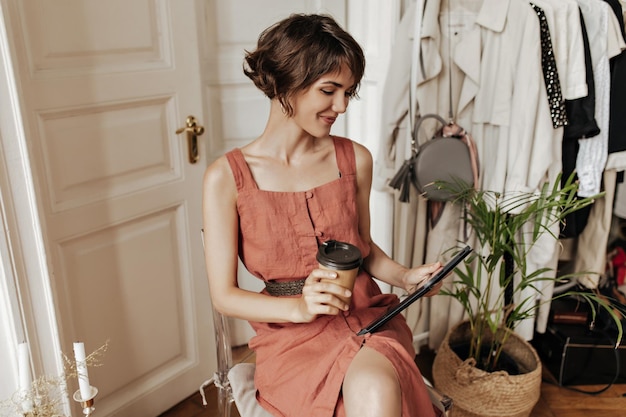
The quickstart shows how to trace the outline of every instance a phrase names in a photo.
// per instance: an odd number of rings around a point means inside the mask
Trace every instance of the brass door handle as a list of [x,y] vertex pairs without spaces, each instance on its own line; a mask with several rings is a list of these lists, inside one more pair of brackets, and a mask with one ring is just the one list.
[[176,129],[176,134],[187,132],[188,151],[189,163],[194,164],[198,162],[200,158],[199,154],[197,136],[204,134],[204,127],[196,123],[196,119],[193,115],[189,115],[186,120],[186,126],[182,128]]

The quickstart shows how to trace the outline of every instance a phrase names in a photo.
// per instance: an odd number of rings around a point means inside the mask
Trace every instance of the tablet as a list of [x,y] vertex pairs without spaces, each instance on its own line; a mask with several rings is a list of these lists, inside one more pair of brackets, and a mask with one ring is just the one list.
[[396,306],[386,312],[380,317],[372,322],[367,326],[360,330],[357,335],[364,335],[368,333],[373,333],[382,326],[418,299],[429,292],[432,288],[449,274],[472,250],[469,246],[467,246],[460,252],[443,267],[440,272],[435,275],[431,279]]

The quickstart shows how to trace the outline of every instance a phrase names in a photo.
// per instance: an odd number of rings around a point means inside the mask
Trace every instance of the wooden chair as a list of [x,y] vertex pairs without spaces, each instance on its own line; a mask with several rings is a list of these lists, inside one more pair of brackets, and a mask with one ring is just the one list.
[[[234,401],[241,417],[272,417],[270,413],[263,409],[256,400],[256,389],[254,385],[254,378],[255,364],[247,363],[245,358],[234,364],[232,350],[230,324],[228,319],[213,308],[213,320],[214,324],[217,359],[217,370],[214,375],[200,386],[200,391],[205,406],[206,403],[204,388],[213,383],[217,389],[219,417],[231,417],[231,406]],[[448,397],[438,392],[426,378],[424,378],[432,401],[435,407],[442,411],[443,415],[447,417],[453,401]]]

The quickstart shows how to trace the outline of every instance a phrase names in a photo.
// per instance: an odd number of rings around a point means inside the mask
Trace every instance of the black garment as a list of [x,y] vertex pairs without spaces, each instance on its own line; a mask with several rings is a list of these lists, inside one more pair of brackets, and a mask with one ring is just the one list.
[[[599,135],[600,131],[595,119],[595,87],[593,79],[593,70],[589,42],[583,16],[579,8],[584,48],[586,72],[588,91],[587,97],[573,100],[566,100],[566,106],[569,122],[564,128],[564,136],[562,144],[562,185],[575,170],[577,155],[579,147],[578,139]],[[582,232],[588,221],[591,205],[567,215],[561,227],[560,238],[566,238],[578,237]]]
[[588,96],[572,100],[566,100],[566,110],[569,122],[564,129],[564,140],[577,140],[581,138],[588,137],[587,138],[596,136],[601,132],[595,119],[595,86],[593,78],[593,70],[589,42],[587,32],[582,13],[579,8],[584,48],[586,73],[586,79],[588,90]]
[[[622,51],[620,54],[610,59],[611,84],[610,89],[609,137],[608,152],[611,153],[626,151],[626,51]],[[609,4],[616,15],[621,29],[622,36],[626,38],[621,3],[617,0],[604,0]]]
[[[561,225],[560,238],[573,238],[579,236],[583,231],[588,222],[593,203],[585,207],[567,215]],[[562,170],[563,170],[561,185],[564,185],[564,183],[575,170],[576,166],[576,157],[578,152],[579,146],[578,140],[570,140],[566,142],[564,141],[562,160],[563,164]]]

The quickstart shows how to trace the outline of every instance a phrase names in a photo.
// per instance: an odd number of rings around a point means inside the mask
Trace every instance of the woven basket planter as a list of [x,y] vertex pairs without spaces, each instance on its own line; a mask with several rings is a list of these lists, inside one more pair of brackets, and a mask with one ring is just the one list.
[[433,365],[433,377],[436,389],[454,399],[450,417],[528,417],[540,396],[542,369],[541,363],[536,351],[530,344],[513,333],[509,337],[503,351],[515,361],[520,371],[520,375],[509,375],[506,371],[487,372],[475,367],[473,359],[462,360],[450,347],[470,339],[470,328],[468,322],[462,322],[448,332],[435,357]]

